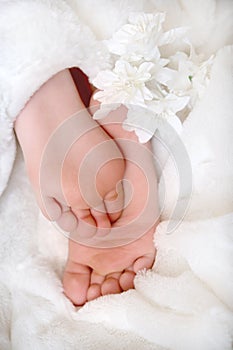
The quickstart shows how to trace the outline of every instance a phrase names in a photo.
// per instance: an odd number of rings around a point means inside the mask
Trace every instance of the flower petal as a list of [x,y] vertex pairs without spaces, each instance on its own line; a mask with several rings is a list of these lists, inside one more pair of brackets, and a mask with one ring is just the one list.
[[158,45],[160,46],[172,43],[173,42],[178,39],[184,38],[187,33],[188,28],[186,27],[178,27],[180,28],[175,28],[168,31],[162,34],[161,34]]
[[93,80],[93,84],[99,89],[104,89],[109,86],[111,86],[113,81],[116,80],[116,74],[113,72],[109,70],[104,70],[106,71],[100,71],[97,75]]
[[183,129],[183,126],[179,118],[175,115],[174,116],[170,116],[167,120],[167,121],[173,128],[177,133],[178,134],[180,135]]
[[188,103],[190,99],[190,97],[188,96],[183,96],[181,97],[174,94],[168,94],[165,98],[165,99],[167,102],[168,109],[174,113],[174,114],[177,112],[182,110]]
[[166,67],[159,69],[159,70],[156,75],[156,79],[162,84],[167,85],[168,82],[174,79],[177,73],[176,71]]
[[154,112],[147,108],[145,108],[138,106],[134,106],[130,105],[128,110],[127,117],[123,124],[124,129],[128,130],[129,131],[135,131],[135,132],[138,137],[140,142],[144,143],[150,140],[153,136],[155,132],[158,127],[158,120],[155,115]]

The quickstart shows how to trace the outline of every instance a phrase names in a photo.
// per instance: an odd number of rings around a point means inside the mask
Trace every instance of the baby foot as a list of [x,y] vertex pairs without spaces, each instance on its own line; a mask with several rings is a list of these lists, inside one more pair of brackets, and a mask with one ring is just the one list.
[[155,257],[155,249],[153,244],[154,226],[137,240],[126,245],[114,248],[95,248],[82,245],[71,240],[69,242],[69,255],[63,277],[63,283],[64,291],[67,296],[75,305],[79,306],[102,295],[119,293],[125,291],[134,287],[133,281],[136,273],[140,270],[145,268],[148,269],[152,267]]
[[[68,69],[64,70],[53,77],[48,81],[35,93],[17,118],[15,125],[15,130],[24,154],[25,161],[30,180],[34,189],[41,210],[49,220],[56,221],[61,228],[66,231],[81,230],[83,235],[93,235],[102,228],[105,234],[111,226],[111,222],[117,219],[120,215],[123,202],[123,194],[121,186],[116,187],[122,179],[124,171],[124,161],[121,153],[115,143],[90,115],[83,105]],[[111,213],[106,210],[105,202],[112,202]],[[83,232],[87,225],[82,225],[83,221],[89,223],[88,232]]]
[[[140,270],[145,268],[148,269],[152,267],[155,257],[155,250],[153,242],[153,237],[156,226],[159,220],[159,213],[157,199],[157,189],[156,176],[154,168],[152,155],[149,149],[149,145],[140,145],[134,133],[128,132],[122,129],[122,124],[125,114],[125,108],[120,108],[101,121],[102,127],[115,139],[122,151],[126,162],[124,187],[125,199],[127,204],[121,216],[114,224],[106,242],[102,241],[103,248],[99,247],[96,240],[82,241],[80,237],[76,236],[71,236],[69,243],[69,254],[63,277],[63,284],[65,293],[75,305],[81,305],[88,301],[96,298],[102,295],[117,293],[133,288],[133,281],[136,273]],[[130,183],[133,192],[128,190],[128,183]],[[93,106],[96,102],[92,103],[92,112]]]

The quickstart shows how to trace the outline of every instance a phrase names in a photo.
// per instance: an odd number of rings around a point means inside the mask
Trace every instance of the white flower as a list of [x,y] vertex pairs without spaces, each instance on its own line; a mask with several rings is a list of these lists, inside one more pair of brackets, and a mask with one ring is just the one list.
[[189,100],[189,96],[181,97],[176,96],[173,94],[167,94],[166,96],[158,101],[152,101],[147,103],[148,108],[143,108],[139,106],[128,106],[128,110],[127,117],[123,125],[126,130],[131,131],[135,131],[136,135],[138,136],[139,142],[144,143],[150,140],[153,136],[157,129],[161,134],[166,130],[168,130],[180,134],[182,130],[182,125],[180,120],[177,116],[176,113],[184,108],[187,104]]
[[191,97],[191,105],[193,106],[197,98],[201,98],[208,84],[209,80],[210,71],[213,61],[213,55],[206,61],[202,61],[202,57],[195,55],[193,48],[189,57],[185,52],[179,52],[175,55],[170,58],[170,62],[169,66],[175,69],[171,69],[171,79],[166,82],[166,85],[172,93],[173,92],[179,95],[183,95],[188,93]]
[[211,68],[213,64],[214,58],[213,54],[209,59],[201,63],[200,65],[193,75],[192,80],[193,89],[197,92],[198,99],[199,98],[201,98],[203,96],[210,79],[210,74]]
[[167,81],[171,79],[170,71],[172,71],[169,68],[165,67],[169,62],[169,59],[167,59],[161,58],[160,52],[158,51],[155,56],[153,62],[154,64],[151,70],[152,79],[149,79],[151,80],[147,82],[147,86],[150,86],[150,89],[153,90],[153,84],[155,88],[155,81],[161,83],[161,84],[165,84]]
[[138,138],[140,143],[145,143],[149,141],[153,136],[155,132],[159,125],[159,121],[156,115],[152,110],[138,106],[128,106],[128,110],[127,117],[123,124],[123,128],[128,131],[134,131]]
[[174,94],[170,93],[169,93],[164,97],[157,101],[152,101],[149,105],[149,106],[153,111],[162,116],[165,118],[169,118],[170,116],[174,116],[177,112],[182,110],[187,105],[189,100],[189,96],[186,96],[180,97]]
[[[113,70],[100,71],[92,83],[100,90],[93,97],[101,102],[100,108],[94,115],[95,119],[103,118],[111,111],[123,104],[128,108],[127,118],[124,122],[124,128],[135,132],[142,143],[147,142],[158,129],[161,136],[171,137],[182,131],[182,124],[176,113],[182,112],[183,116],[187,115],[193,107],[198,97],[202,96],[209,80],[210,70],[213,61],[213,57],[203,62],[203,57],[196,55],[193,47],[186,36],[187,28],[174,28],[168,31],[163,32],[164,13],[151,14],[141,13],[132,13],[129,17],[128,22],[117,31],[110,40],[106,41],[107,47],[112,54],[112,58],[115,63]],[[189,55],[183,51],[177,51],[177,40],[181,41],[191,49]],[[171,52],[177,52],[171,57]]]
[[175,93],[179,94],[182,92],[189,90],[191,87],[191,82],[194,72],[196,68],[194,64],[189,58],[187,54],[183,52],[177,52],[174,56],[170,57],[170,62],[169,67],[173,68],[171,74],[171,78],[166,84],[170,90],[174,92]]
[[129,23],[120,28],[120,30],[116,32],[110,40],[106,41],[109,51],[124,58],[125,59],[131,62],[139,61],[142,59],[149,61],[153,60],[158,55],[159,47],[173,42],[177,39],[182,38],[187,31],[187,28],[175,28],[164,33],[163,30],[162,25],[165,19],[165,14],[163,13],[152,14],[138,13],[132,13],[129,17]]
[[126,103],[141,105],[145,105],[145,101],[152,100],[153,96],[150,90],[146,87],[146,83],[151,79],[151,74],[150,72],[153,67],[153,64],[149,62],[145,62],[141,64],[137,67],[132,66],[130,63],[123,60],[118,60],[115,65],[113,71],[108,70],[99,72],[97,76],[93,81],[93,83],[98,89],[103,90],[97,92],[94,96],[94,98],[105,104],[113,104],[117,103],[128,104]]

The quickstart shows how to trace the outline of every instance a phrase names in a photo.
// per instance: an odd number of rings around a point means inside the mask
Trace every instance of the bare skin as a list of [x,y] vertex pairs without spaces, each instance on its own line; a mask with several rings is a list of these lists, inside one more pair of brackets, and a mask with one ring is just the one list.
[[[151,154],[145,150],[150,148],[150,144],[142,146],[144,155],[143,164],[154,178],[154,184],[150,188],[152,199],[151,205],[143,220],[141,235],[129,240],[129,243],[119,247],[99,249],[91,247],[87,247],[71,240],[69,243],[69,254],[67,264],[64,272],[63,283],[65,293],[75,305],[81,305],[102,295],[119,293],[125,291],[134,287],[133,281],[136,273],[142,269],[148,269],[152,267],[155,259],[155,250],[153,242],[153,235],[158,222],[159,213],[157,199],[156,175],[153,166],[153,162]],[[116,228],[121,228],[127,226],[129,222],[133,222],[141,213],[147,200],[147,195],[148,187],[147,180],[140,167],[130,161],[131,157],[129,147],[126,141],[126,147],[121,144],[121,149],[126,161],[126,169],[124,177],[130,182],[134,192],[131,200],[129,204],[124,210],[121,216],[112,226]],[[104,119],[100,120],[102,126],[115,140],[120,139],[138,143],[137,138],[134,133],[125,131],[122,127],[122,122],[125,115],[125,109],[121,108]],[[98,103],[92,99],[90,106],[93,113]],[[148,225],[147,215],[151,216],[151,212],[153,217],[153,221],[152,225]]]
[[[34,95],[17,118],[15,130],[22,148],[29,177],[35,192],[40,207],[45,216],[50,220],[56,221],[64,230],[77,233],[80,227],[95,228],[90,236],[96,235],[101,228],[108,229],[110,237],[113,228],[120,231],[131,222],[130,235],[134,234],[133,224],[137,232],[136,219],[143,210],[148,199],[147,194],[148,184],[142,169],[130,161],[132,155],[130,149],[118,142],[117,138],[137,143],[137,137],[132,133],[126,132],[121,126],[125,111],[117,111],[101,122],[101,128],[86,111],[82,117],[85,124],[81,126],[87,130],[76,141],[71,144],[62,164],[62,169],[57,168],[56,155],[64,151],[59,145],[64,140],[58,138],[53,159],[49,158],[45,168],[46,182],[45,188],[41,188],[40,176],[43,153],[52,135],[56,132],[57,128],[67,122],[71,115],[84,108],[78,93],[68,70],[59,73],[42,86]],[[63,278],[64,291],[68,298],[76,305],[81,305],[102,295],[119,292],[133,288],[133,280],[138,270],[152,267],[155,257],[155,250],[153,242],[153,236],[158,220],[158,212],[156,182],[156,176],[152,164],[152,158],[146,151],[144,161],[154,178],[154,185],[150,189],[150,194],[154,199],[149,211],[154,213],[153,223],[148,224],[145,214],[145,223],[142,227],[141,233],[129,238],[127,244],[116,247],[98,248],[81,244],[76,240],[69,239],[69,252]],[[106,143],[107,147],[105,154],[104,162],[96,177],[96,186],[99,197],[93,194],[93,206],[86,199],[76,180],[83,160],[88,153],[97,146]],[[117,186],[123,177],[129,181],[133,189],[133,196],[123,212],[119,209],[123,201],[122,191]],[[60,187],[55,180],[58,169],[61,170]],[[80,131],[79,118],[76,126],[72,125],[72,130]],[[90,225],[79,225],[82,221]],[[112,138],[119,144],[118,148]],[[117,121],[117,126],[111,123]],[[93,164],[89,164],[90,170]],[[146,145],[145,150],[150,146]]]
[[[118,196],[116,186],[123,176],[124,172],[124,161],[121,153],[115,143],[92,118],[85,108],[77,91],[68,69],[58,73],[43,85],[31,98],[16,120],[15,129],[18,139],[22,148],[29,178],[34,189],[39,206],[43,213],[49,220],[56,221],[60,227],[67,231],[73,231],[78,225],[77,218],[84,220],[94,227],[93,235],[98,227],[111,228],[111,220],[116,220],[121,212],[107,215],[104,203],[105,197],[109,201],[118,199],[118,206],[122,208],[123,202],[122,194]],[[94,193],[90,201],[94,202],[95,208],[85,201],[78,185],[78,170],[85,155],[97,146],[106,144],[104,159],[99,159],[106,162],[97,175],[96,185],[99,196]],[[83,128],[80,137],[70,139],[70,134],[78,135],[80,128]],[[89,163],[89,172],[95,171]],[[59,157],[62,153],[64,156],[61,162]],[[110,171],[114,176],[109,176]],[[72,115],[76,116],[71,120]]]

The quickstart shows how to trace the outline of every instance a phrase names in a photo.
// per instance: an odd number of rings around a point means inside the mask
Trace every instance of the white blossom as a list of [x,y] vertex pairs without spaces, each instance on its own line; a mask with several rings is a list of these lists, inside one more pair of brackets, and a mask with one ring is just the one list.
[[[202,97],[210,78],[210,71],[213,60],[212,56],[206,60],[196,53],[187,36],[187,28],[181,27],[163,31],[163,25],[165,18],[165,13],[133,13],[129,16],[128,23],[122,26],[106,43],[115,64],[112,70],[100,71],[92,83],[100,90],[93,97],[101,102],[100,108],[94,115],[95,119],[103,118],[111,111],[123,104],[129,109],[123,126],[128,130],[135,131],[140,142],[147,142],[158,129],[161,134],[165,128],[169,128],[177,133],[181,133],[182,125],[177,113],[185,117],[193,107],[197,99]],[[176,40],[182,40],[186,51],[189,47],[189,54],[183,49],[171,57],[169,52],[175,52],[177,45]],[[169,50],[161,47],[169,44]]]
[[139,67],[132,66],[129,62],[122,60],[118,60],[115,65],[114,71],[107,70],[99,72],[99,73],[93,82],[96,87],[103,91],[99,91],[95,94],[94,98],[105,104],[118,103],[128,103],[141,105],[145,105],[145,101],[151,100],[153,96],[150,90],[146,87],[146,83],[151,79],[151,74],[150,72],[153,67],[153,63],[145,62],[139,65]]
[[142,143],[149,141],[156,131],[158,129],[161,133],[168,123],[176,133],[180,134],[182,130],[182,126],[181,122],[176,113],[184,108],[188,104],[189,100],[189,96],[180,97],[173,94],[168,94],[164,97],[157,101],[151,101],[147,103],[147,108],[143,108],[139,106],[128,106],[127,118],[124,123],[124,128],[130,131],[134,131],[138,137],[139,141]]
[[171,70],[170,80],[167,80],[166,84],[170,91],[175,93],[179,95],[189,94],[191,98],[191,102],[192,106],[193,106],[197,99],[202,97],[205,90],[208,84],[210,77],[210,71],[213,61],[213,55],[207,60],[202,62],[201,57],[194,54],[194,52],[192,49],[192,53],[189,57],[185,52],[179,52],[175,55],[170,58],[170,62],[169,66],[175,68]]
[[199,99],[203,96],[210,79],[210,73],[214,58],[213,54],[209,59],[201,63],[197,69],[196,68],[194,75],[193,73],[192,82],[193,88],[196,92]]
[[142,13],[132,13],[129,17],[129,23],[123,26],[115,33],[111,39],[106,42],[110,52],[123,57],[123,58],[131,62],[143,60],[150,61],[158,55],[159,47],[171,43],[177,39],[183,37],[187,30],[186,28],[176,28],[163,33],[162,25],[165,19],[165,14],[163,13],[150,14]]

